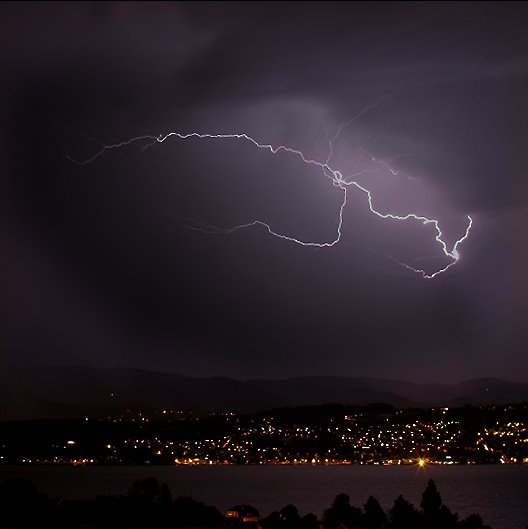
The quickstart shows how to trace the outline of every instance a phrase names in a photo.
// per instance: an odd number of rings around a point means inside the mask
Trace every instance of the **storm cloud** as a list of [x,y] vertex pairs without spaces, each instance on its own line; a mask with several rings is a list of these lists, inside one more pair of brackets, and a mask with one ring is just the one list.
[[[528,85],[528,6],[511,3],[161,3],[4,3],[0,9],[2,209],[1,231],[3,276],[1,314],[4,363],[114,365],[136,366],[197,375],[284,376],[303,374],[340,374],[443,381],[493,375],[526,382],[527,245]],[[355,115],[336,142],[331,165],[371,190],[377,210],[402,215],[412,212],[438,219],[450,245],[463,235],[469,213],[475,221],[469,238],[460,246],[461,260],[444,274],[428,281],[399,265],[395,260],[433,270],[448,263],[435,239],[433,226],[381,219],[370,213],[364,193],[350,188],[340,243],[332,248],[308,248],[277,239],[258,226],[226,235],[205,234],[190,228],[197,222],[227,228],[261,219],[278,232],[306,241],[329,241],[335,237],[342,194],[320,170],[287,153],[270,154],[243,140],[173,139],[143,149],[145,141],[112,150],[83,166],[71,161],[89,159],[104,145],[167,132],[245,133],[263,143],[287,145],[323,162],[328,154],[328,138]]]

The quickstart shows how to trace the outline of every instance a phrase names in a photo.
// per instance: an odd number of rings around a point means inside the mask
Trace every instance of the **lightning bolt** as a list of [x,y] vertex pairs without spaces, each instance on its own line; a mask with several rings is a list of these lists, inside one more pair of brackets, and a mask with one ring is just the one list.
[[[223,228],[196,222],[190,228],[201,232],[215,234],[230,234],[236,231],[258,226],[263,227],[273,236],[305,247],[329,248],[338,244],[342,238],[343,214],[347,201],[349,188],[353,187],[365,195],[371,212],[380,218],[401,221],[415,220],[434,227],[436,233],[435,240],[440,246],[443,254],[451,260],[448,264],[432,273],[428,273],[423,269],[414,267],[387,254],[384,255],[406,269],[415,273],[426,279],[432,279],[445,272],[460,260],[458,248],[468,237],[473,224],[472,218],[467,214],[468,223],[464,234],[449,248],[445,240],[438,220],[414,213],[402,215],[380,212],[374,207],[372,192],[353,179],[367,171],[365,170],[345,177],[342,172],[330,166],[334,150],[334,144],[344,129],[369,110],[379,105],[386,96],[384,96],[374,104],[366,107],[347,122],[341,125],[332,137],[328,137],[329,153],[324,162],[310,158],[300,150],[284,145],[275,146],[270,144],[262,143],[245,133],[231,133],[219,134],[192,132],[187,133],[173,132],[158,136],[148,135],[138,136],[116,144],[104,145],[91,157],[83,161],[78,161],[67,156],[72,162],[82,165],[91,163],[107,152],[133,144],[147,142],[141,149],[144,150],[172,138],[183,140],[190,139],[237,140],[249,142],[259,149],[268,151],[275,155],[282,152],[298,157],[304,164],[320,168],[322,172],[342,194],[335,237],[331,241],[323,242],[304,241],[294,237],[277,232],[267,223],[260,220],[256,220],[229,228]],[[397,174],[390,162],[379,160],[367,152],[372,163],[386,167],[393,175]]]

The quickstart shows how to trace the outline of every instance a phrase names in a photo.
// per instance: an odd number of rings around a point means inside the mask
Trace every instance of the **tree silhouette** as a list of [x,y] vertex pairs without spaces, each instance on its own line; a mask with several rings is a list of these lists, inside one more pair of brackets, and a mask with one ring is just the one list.
[[58,525],[59,514],[55,505],[51,503],[47,497],[43,494],[38,492],[34,484],[30,480],[19,478],[9,479],[0,484],[0,527],[32,527],[40,525],[44,522],[56,517],[56,525]]
[[289,504],[280,511],[280,517],[282,521],[282,527],[285,529],[300,529],[302,521],[297,509],[293,504]]
[[290,504],[283,508],[280,512],[276,511],[272,512],[268,517],[260,521],[259,525],[264,529],[320,529],[320,522],[314,514],[310,513],[301,518],[296,507]]
[[386,527],[387,521],[387,517],[384,511],[376,498],[370,496],[364,506],[364,527],[367,529],[382,529]]
[[458,527],[461,529],[491,529],[490,527],[484,524],[482,519],[480,515],[476,514],[471,514],[459,523]]
[[433,529],[449,529],[457,527],[457,515],[452,514],[448,508],[442,503],[441,497],[436,487],[434,480],[430,479],[427,486],[422,495],[421,505],[423,512],[425,527]]
[[399,495],[394,504],[390,512],[389,519],[390,517],[390,529],[419,529],[421,525],[421,518],[419,513],[412,504],[407,501],[402,495]]
[[160,493],[157,499],[161,506],[162,505],[168,505],[170,504],[172,500],[172,496],[169,487],[164,482],[161,487]]
[[437,514],[440,510],[442,503],[440,495],[436,487],[436,485],[433,479],[429,479],[427,486],[422,495],[421,506],[425,516],[433,516]]
[[339,494],[335,499],[332,506],[324,512],[323,523],[326,529],[337,529],[340,525],[350,529],[360,526],[362,519],[362,511],[359,509],[350,505],[350,499],[348,495],[344,494]]
[[154,503],[159,498],[161,491],[161,487],[156,478],[145,478],[140,480],[135,481],[128,492],[128,496],[134,500],[149,503]]
[[264,529],[280,529],[282,525],[282,521],[280,513],[278,511],[274,511],[266,518],[260,521],[259,525]]
[[302,519],[302,526],[301,524],[302,529],[319,529],[320,525],[318,520],[316,516],[311,513],[307,513]]

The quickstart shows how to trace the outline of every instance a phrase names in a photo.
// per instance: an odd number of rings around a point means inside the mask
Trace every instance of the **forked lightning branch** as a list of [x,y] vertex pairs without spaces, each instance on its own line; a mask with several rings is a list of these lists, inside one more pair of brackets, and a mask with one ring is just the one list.
[[[321,242],[317,241],[303,240],[275,230],[265,221],[257,219],[228,228],[196,223],[193,229],[212,234],[229,234],[239,230],[260,226],[266,229],[270,235],[283,240],[306,247],[329,248],[338,244],[342,238],[343,214],[346,206],[349,189],[353,188],[364,194],[371,212],[382,219],[397,221],[416,221],[424,225],[433,225],[435,232],[435,240],[444,256],[448,259],[448,263],[440,268],[433,272],[427,272],[423,269],[414,267],[391,257],[395,261],[404,268],[417,274],[426,279],[432,279],[445,272],[460,260],[459,246],[468,238],[473,222],[472,218],[467,214],[467,226],[462,236],[454,242],[453,246],[448,246],[438,220],[412,212],[402,215],[382,212],[376,209],[371,191],[353,179],[358,174],[346,176],[339,170],[331,166],[331,159],[333,154],[334,144],[342,130],[367,110],[377,105],[379,102],[366,108],[345,124],[340,126],[337,133],[329,140],[329,154],[325,161],[318,161],[307,156],[300,150],[284,145],[275,146],[270,144],[262,143],[245,133],[233,133],[217,134],[194,132],[187,133],[173,132],[158,136],[146,135],[135,137],[116,144],[104,145],[91,157],[83,161],[71,160],[83,165],[90,163],[108,151],[118,149],[136,143],[145,143],[143,150],[172,138],[181,140],[194,139],[233,140],[249,142],[256,148],[268,151],[273,155],[283,152],[299,158],[304,164],[320,168],[323,176],[330,179],[333,185],[342,195],[338,213],[338,219],[335,236],[332,240]],[[383,163],[393,174],[397,174],[387,161]],[[371,156],[372,162],[379,162],[375,158]]]

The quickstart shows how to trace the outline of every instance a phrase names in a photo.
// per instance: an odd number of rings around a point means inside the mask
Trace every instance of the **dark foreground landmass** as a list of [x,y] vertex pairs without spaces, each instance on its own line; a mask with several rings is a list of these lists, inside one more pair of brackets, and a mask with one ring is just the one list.
[[266,412],[242,415],[230,412],[197,416],[187,411],[168,409],[156,410],[149,414],[135,410],[112,416],[76,420],[12,421],[0,423],[0,465],[48,464],[151,465],[214,464],[376,464],[383,465],[408,464],[528,464],[528,403],[497,406],[465,406],[453,408],[397,409],[387,404],[373,404],[366,406],[324,405],[274,409]]
[[349,497],[345,494],[338,495],[331,506],[325,510],[320,521],[312,512],[301,517],[294,505],[288,505],[264,518],[260,518],[259,512],[255,507],[247,505],[235,505],[222,515],[216,508],[187,497],[173,499],[167,484],[160,484],[154,477],[135,481],[125,496],[100,496],[92,500],[72,500],[61,498],[50,498],[38,491],[30,481],[22,479],[9,479],[0,484],[0,528],[32,528],[49,527],[69,529],[86,528],[157,528],[196,527],[220,529],[492,529],[484,524],[479,514],[473,514],[461,520],[444,505],[434,482],[430,480],[422,496],[419,510],[400,495],[396,499],[391,509],[386,513],[374,497],[370,496],[362,508],[351,505]]

